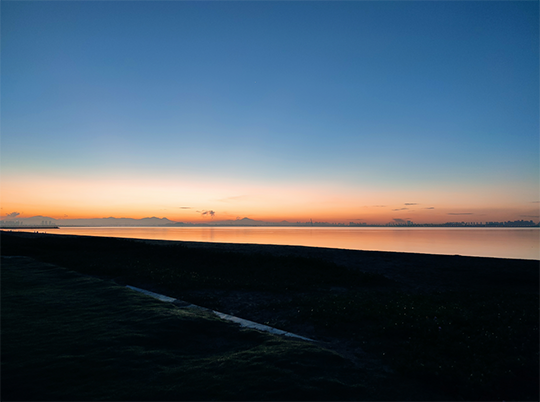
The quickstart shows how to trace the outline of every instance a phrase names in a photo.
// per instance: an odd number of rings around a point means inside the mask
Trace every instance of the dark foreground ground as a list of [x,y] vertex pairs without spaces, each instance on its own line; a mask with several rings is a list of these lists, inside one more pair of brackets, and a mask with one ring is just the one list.
[[[321,248],[150,241],[2,232],[2,400],[62,399],[67,400],[447,400],[539,400],[538,309],[539,261],[338,250]],[[315,344],[242,330],[207,313],[184,310],[152,300],[121,287],[127,283],[315,339]],[[31,258],[7,258],[3,256],[26,256]]]

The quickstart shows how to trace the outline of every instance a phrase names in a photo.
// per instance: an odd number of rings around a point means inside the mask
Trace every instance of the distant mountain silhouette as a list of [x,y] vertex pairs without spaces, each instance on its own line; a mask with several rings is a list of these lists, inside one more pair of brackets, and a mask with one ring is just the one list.
[[113,217],[86,219],[55,219],[50,217],[38,215],[29,218],[7,217],[0,221],[0,226],[12,228],[19,226],[54,226],[65,227],[74,226],[97,227],[134,227],[138,226],[149,227],[208,227],[231,226],[237,227],[260,226],[319,227],[371,226],[378,227],[539,227],[540,223],[536,223],[531,220],[527,221],[522,220],[501,222],[472,223],[468,222],[453,222],[430,224],[419,224],[397,219],[387,224],[359,224],[351,222],[347,224],[341,223],[319,222],[289,222],[285,220],[278,222],[271,222],[256,220],[245,217],[241,219],[216,221],[212,219],[197,223],[172,221],[166,218],[148,217],[139,219],[129,218],[117,218]]
[[190,223],[178,222],[174,224],[177,226],[298,226],[298,224],[294,224],[284,220],[280,222],[270,222],[250,219],[250,218],[245,217],[241,219],[229,220],[211,221],[200,223]]
[[26,218],[6,218],[0,222],[0,225],[40,226],[41,225],[56,225],[61,227],[72,226],[82,226],[99,227],[114,226],[123,227],[146,226],[150,227],[167,226],[289,226],[296,225],[287,221],[275,222],[270,222],[255,220],[245,217],[241,219],[216,221],[210,220],[206,222],[192,223],[188,223],[172,221],[166,218],[149,217],[138,219],[121,217],[121,218],[112,217],[83,219],[57,219],[50,217],[38,215]]
[[140,219],[128,218],[117,218],[113,217],[85,219],[56,219],[49,217],[39,215],[34,217],[24,218],[18,218],[6,219],[0,222],[1,223],[5,223],[9,220],[11,222],[18,222],[23,226],[35,225],[50,224],[60,226],[168,226],[173,225],[176,223],[166,218],[148,217]]
[[269,223],[267,222],[254,220],[246,217],[245,217],[241,219],[231,220],[227,220],[221,221],[211,222],[211,224],[216,225],[221,225],[240,226],[249,226],[262,225],[266,225]]

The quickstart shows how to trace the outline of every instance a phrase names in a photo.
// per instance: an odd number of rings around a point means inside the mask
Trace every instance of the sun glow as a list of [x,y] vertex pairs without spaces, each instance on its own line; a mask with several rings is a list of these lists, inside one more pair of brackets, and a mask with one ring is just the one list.
[[155,180],[133,176],[116,176],[87,178],[13,175],[2,180],[1,204],[3,217],[16,211],[23,217],[42,215],[57,219],[72,218],[128,217],[137,219],[150,216],[165,217],[173,221],[194,222],[204,222],[248,217],[255,220],[301,222],[313,220],[328,222],[382,224],[398,220],[411,221],[419,223],[442,223],[452,221],[467,222],[511,220],[524,216],[533,219],[538,213],[538,205],[530,202],[521,202],[514,197],[512,192],[488,188],[480,195],[457,189],[450,189],[435,191],[401,191],[383,190],[366,187],[356,190],[331,183],[312,184],[301,186],[289,184],[219,181],[167,177]]

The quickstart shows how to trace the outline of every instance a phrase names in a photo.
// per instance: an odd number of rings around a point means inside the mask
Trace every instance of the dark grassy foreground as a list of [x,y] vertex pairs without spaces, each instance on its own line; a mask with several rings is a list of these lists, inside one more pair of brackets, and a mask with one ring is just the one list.
[[2,400],[192,400],[227,399],[231,400],[284,399],[350,399],[369,396],[360,382],[353,381],[351,375],[355,370],[352,364],[337,354],[306,342],[287,340],[250,330],[240,330],[233,324],[221,321],[209,312],[176,308],[171,304],[157,301],[115,284],[23,258],[4,260],[2,275]]
[[[35,271],[46,280],[40,284],[23,283],[20,272],[2,268],[2,399],[97,399],[211,399],[434,400],[538,400],[539,376],[538,333],[538,262],[529,261],[297,248],[242,246],[222,246],[169,242],[155,244],[118,239],[2,233],[2,255],[25,255],[84,273],[158,291],[172,296],[320,340],[322,345],[340,355],[303,342],[280,339],[251,331],[240,331],[234,326],[137,296],[112,284],[51,268]],[[62,293],[73,300],[68,312],[64,303],[52,302],[52,295]],[[82,318],[65,318],[58,336],[52,324],[72,314]],[[27,383],[34,381],[39,385],[37,393],[31,394]],[[21,302],[20,294],[26,292],[29,305]],[[62,385],[70,385],[69,394],[63,393]],[[41,289],[29,291],[31,285]]]

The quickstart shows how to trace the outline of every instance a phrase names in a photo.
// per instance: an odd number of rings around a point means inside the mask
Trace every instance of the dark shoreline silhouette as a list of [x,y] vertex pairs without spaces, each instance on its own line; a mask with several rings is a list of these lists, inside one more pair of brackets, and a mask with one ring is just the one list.
[[[26,256],[7,258],[12,261],[22,258],[38,261],[43,272],[59,266],[120,285],[131,285],[317,340],[322,346],[339,354],[352,364],[342,375],[353,369],[366,378],[365,384],[381,381],[376,388],[367,388],[368,396],[357,395],[345,398],[351,400],[538,400],[538,320],[539,262],[529,260],[335,249],[313,247],[130,239],[1,231],[2,256]],[[354,377],[348,385],[352,391],[363,382]],[[302,360],[291,361],[285,354],[283,364],[296,364]],[[83,302],[82,314],[95,299]],[[232,380],[241,385],[243,376],[232,376]],[[76,298],[78,294],[67,291],[66,297]],[[257,362],[261,355],[250,354]],[[479,376],[483,376],[483,382],[474,381]],[[329,385],[324,390],[330,392],[334,389]]]

